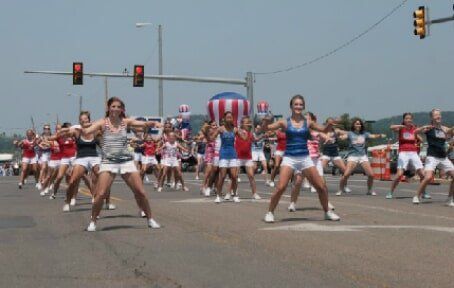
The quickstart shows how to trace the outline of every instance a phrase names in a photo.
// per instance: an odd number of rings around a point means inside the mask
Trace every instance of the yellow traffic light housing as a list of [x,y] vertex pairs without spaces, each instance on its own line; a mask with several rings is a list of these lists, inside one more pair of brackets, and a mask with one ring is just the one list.
[[418,10],[414,11],[413,15],[414,19],[414,20],[413,24],[415,28],[414,31],[414,35],[419,36],[421,40],[422,39],[425,38],[426,34],[426,22],[425,7],[423,6],[419,6]]

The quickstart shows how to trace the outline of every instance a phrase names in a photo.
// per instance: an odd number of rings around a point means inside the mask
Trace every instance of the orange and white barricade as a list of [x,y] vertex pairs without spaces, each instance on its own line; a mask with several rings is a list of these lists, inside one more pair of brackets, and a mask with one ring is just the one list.
[[387,181],[391,180],[390,162],[391,158],[391,150],[389,146],[385,149],[381,150],[375,150],[371,151],[372,157],[371,163],[371,167],[373,172],[374,179],[379,180],[383,180]]

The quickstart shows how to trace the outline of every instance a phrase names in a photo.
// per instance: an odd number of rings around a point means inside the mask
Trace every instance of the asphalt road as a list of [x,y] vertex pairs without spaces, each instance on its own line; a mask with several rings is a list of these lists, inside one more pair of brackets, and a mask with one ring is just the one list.
[[23,190],[16,189],[17,178],[1,177],[0,182],[0,287],[323,287],[454,287],[454,209],[444,206],[448,188],[446,184],[428,187],[434,198],[416,206],[410,203],[416,184],[403,183],[399,187],[394,200],[383,199],[390,182],[376,182],[377,197],[365,195],[365,178],[361,176],[353,177],[349,185],[353,191],[350,195],[334,197],[339,178],[327,176],[331,200],[342,219],[338,222],[324,221],[317,196],[305,190],[297,205],[297,212],[287,212],[288,194],[283,198],[276,212],[276,224],[267,224],[262,221],[271,190],[260,180],[258,189],[264,200],[252,201],[245,175],[240,185],[241,203],[224,202],[218,205],[213,203],[214,198],[204,198],[199,194],[200,181],[193,180],[194,174],[185,174],[190,192],[166,190],[158,194],[149,183],[146,188],[152,200],[151,204],[156,218],[164,227],[158,230],[147,229],[145,220],[138,217],[138,211],[132,194],[120,180],[113,185],[112,193],[117,209],[113,211],[104,210],[98,223],[98,231],[94,233],[84,232],[88,223],[91,205],[85,188],[81,188],[77,206],[69,213],[62,213],[63,192],[54,201],[41,196],[32,184],[25,185]]

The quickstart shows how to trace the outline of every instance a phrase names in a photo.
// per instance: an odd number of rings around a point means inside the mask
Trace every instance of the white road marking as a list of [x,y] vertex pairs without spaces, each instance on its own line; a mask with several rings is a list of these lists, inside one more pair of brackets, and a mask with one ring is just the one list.
[[424,230],[442,232],[450,233],[454,233],[454,227],[431,226],[415,225],[323,225],[311,223],[302,223],[302,224],[273,227],[259,229],[259,230],[278,231],[286,231],[325,232],[359,232],[366,229],[409,229]]
[[[188,199],[173,201],[170,202],[174,203],[207,203],[214,204],[214,198],[210,198],[206,197],[208,198],[202,198]],[[263,203],[267,203],[270,202],[266,199],[257,200],[253,199],[244,199],[240,198],[241,202]],[[227,202],[225,203],[232,202],[232,203],[234,202],[230,200],[228,201],[223,200],[223,202]],[[288,204],[288,201],[281,201],[283,202],[287,202]]]

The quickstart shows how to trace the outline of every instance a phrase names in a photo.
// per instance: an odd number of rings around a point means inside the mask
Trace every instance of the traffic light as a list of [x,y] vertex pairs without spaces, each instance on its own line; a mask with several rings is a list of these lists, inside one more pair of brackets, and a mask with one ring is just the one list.
[[83,63],[81,62],[73,62],[73,85],[83,85]]
[[418,10],[414,11],[413,15],[414,19],[413,23],[415,28],[414,31],[414,35],[419,36],[421,40],[422,39],[425,38],[426,34],[426,25],[425,10],[425,6],[419,6]]
[[133,87],[143,87],[144,85],[144,65],[135,65],[134,68],[134,74],[133,83]]

